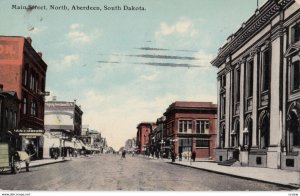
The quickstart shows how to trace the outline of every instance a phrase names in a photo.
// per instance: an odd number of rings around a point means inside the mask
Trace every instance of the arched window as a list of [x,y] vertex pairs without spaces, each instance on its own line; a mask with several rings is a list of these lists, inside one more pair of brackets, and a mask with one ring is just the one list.
[[220,145],[221,148],[225,148],[225,126],[223,123],[221,126],[219,139]]
[[264,149],[265,148],[269,146],[269,120],[267,116],[265,115],[263,118],[262,122],[261,120],[260,133],[260,148]]
[[287,140],[288,148],[288,152],[293,151],[293,148],[296,147],[300,147],[300,136],[299,123],[297,115],[295,111],[291,111],[290,114],[290,119],[288,121],[288,137],[287,135],[288,142]]

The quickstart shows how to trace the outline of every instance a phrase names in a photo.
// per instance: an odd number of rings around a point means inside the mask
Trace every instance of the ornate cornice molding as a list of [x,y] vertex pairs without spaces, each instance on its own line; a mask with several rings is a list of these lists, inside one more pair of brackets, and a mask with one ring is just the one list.
[[231,41],[227,42],[220,50],[218,56],[214,59],[211,62],[212,65],[218,67],[225,61],[225,58],[235,50],[237,49],[246,41],[263,27],[267,24],[267,22],[271,20],[272,16],[273,17],[281,11],[282,7],[283,7],[294,0],[279,0],[275,1],[269,1],[255,14],[245,23],[243,23],[244,27],[242,26],[236,33],[231,36]]

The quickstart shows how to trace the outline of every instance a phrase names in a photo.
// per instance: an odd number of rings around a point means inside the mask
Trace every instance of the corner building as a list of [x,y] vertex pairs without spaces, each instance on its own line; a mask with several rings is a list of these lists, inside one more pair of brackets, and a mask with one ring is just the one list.
[[215,150],[215,159],[219,162],[231,160],[238,160],[243,165],[257,167],[277,168],[300,171],[300,68],[300,4],[292,0],[269,0],[259,9],[242,25],[238,31],[228,37],[226,44],[220,48],[217,57],[210,63],[218,69],[218,119],[217,146]]

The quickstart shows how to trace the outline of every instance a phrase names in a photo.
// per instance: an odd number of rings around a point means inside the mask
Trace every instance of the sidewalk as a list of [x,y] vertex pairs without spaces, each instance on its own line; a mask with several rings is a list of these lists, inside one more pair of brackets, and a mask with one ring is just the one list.
[[203,170],[216,173],[232,176],[241,178],[248,179],[265,182],[289,187],[299,189],[300,187],[300,173],[295,171],[284,170],[278,169],[265,168],[234,166],[225,166],[219,165],[215,162],[207,160],[208,161],[200,160],[202,161],[191,162],[187,160],[173,162],[173,163],[169,159],[168,163],[194,168]]

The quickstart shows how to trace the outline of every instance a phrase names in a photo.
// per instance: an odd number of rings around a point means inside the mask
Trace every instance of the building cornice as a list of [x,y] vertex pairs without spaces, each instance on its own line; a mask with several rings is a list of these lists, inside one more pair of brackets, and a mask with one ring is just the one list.
[[210,62],[214,66],[219,67],[225,62],[227,57],[235,51],[237,50],[246,42],[253,36],[257,34],[274,16],[278,14],[281,9],[291,2],[295,1],[293,0],[269,0],[269,1],[265,3],[263,7],[262,7],[245,23],[243,23],[242,27],[234,34],[230,36],[230,41],[229,41],[221,48],[220,49],[217,57]]

